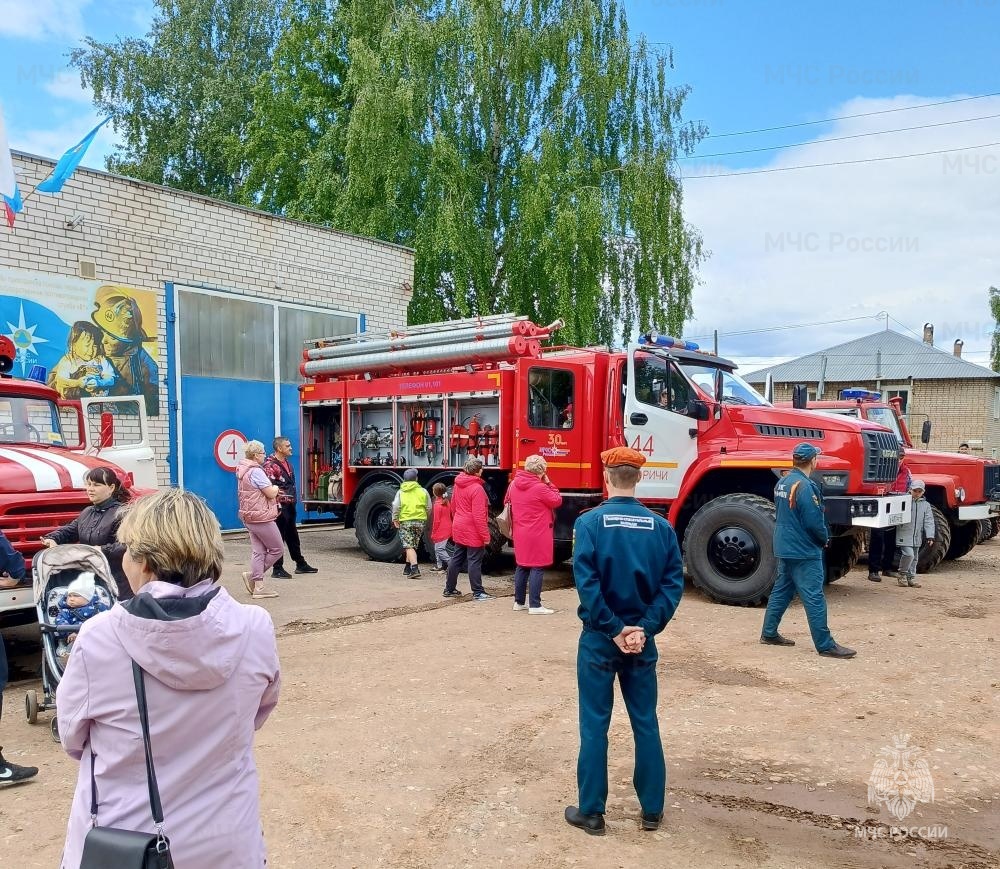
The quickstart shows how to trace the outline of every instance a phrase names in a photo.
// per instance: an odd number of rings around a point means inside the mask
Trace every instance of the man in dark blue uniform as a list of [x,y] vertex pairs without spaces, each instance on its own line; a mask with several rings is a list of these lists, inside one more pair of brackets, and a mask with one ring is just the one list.
[[823,552],[829,540],[820,487],[809,477],[816,467],[821,450],[804,441],[796,446],[792,455],[793,468],[775,486],[776,524],[774,538],[774,553],[778,560],[778,576],[770,595],[759,642],[771,645],[792,646],[795,642],[778,634],[779,623],[796,592],[802,601],[815,647],[820,655],[838,658],[852,658],[856,652],[835,642],[828,627],[826,603],[823,590],[825,575]]
[[657,697],[656,663],[658,656],[653,637],[664,629],[676,610],[683,591],[682,559],[675,533],[666,520],[647,509],[634,496],[646,456],[632,449],[619,447],[601,453],[608,499],[595,509],[580,516],[574,526],[573,570],[580,601],[578,614],[584,625],[578,648],[577,668],[581,743],[577,769],[579,806],[569,806],[564,813],[567,822],[593,835],[605,834],[604,814],[608,788],[607,753],[616,674],[634,734],[636,753],[633,780],[642,810],[642,829],[656,831],[662,818],[666,783],[666,770],[656,711]]

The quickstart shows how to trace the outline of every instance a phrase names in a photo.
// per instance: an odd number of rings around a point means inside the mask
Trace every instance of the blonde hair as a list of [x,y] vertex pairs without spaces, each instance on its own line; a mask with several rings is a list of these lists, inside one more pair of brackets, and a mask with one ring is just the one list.
[[260,454],[265,454],[265,448],[263,443],[258,440],[249,440],[244,447],[244,454],[246,458],[250,458],[255,455]]
[[535,454],[526,458],[524,462],[524,470],[533,473],[541,475],[547,471],[547,462],[541,455]]
[[117,535],[119,541],[128,547],[129,553],[134,560],[143,560],[157,579],[187,588],[207,579],[218,580],[221,574],[224,555],[219,522],[203,500],[192,493],[175,488],[168,488],[157,493],[137,498],[125,510]]

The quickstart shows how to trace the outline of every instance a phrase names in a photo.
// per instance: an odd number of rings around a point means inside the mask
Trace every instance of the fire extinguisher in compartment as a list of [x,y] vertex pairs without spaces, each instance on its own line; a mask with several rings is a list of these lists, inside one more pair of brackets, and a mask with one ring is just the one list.
[[467,434],[468,436],[468,453],[472,456],[478,456],[479,452],[479,445],[480,423],[478,414],[474,414],[469,421]]
[[414,413],[411,423],[411,446],[412,450],[415,455],[422,455],[425,450],[425,415],[422,408],[418,408]]

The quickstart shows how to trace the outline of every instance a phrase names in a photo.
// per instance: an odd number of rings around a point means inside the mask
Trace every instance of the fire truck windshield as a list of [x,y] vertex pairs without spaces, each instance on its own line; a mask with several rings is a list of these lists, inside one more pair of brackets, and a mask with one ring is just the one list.
[[769,406],[767,401],[745,381],[733,372],[711,366],[700,365],[682,360],[681,365],[684,372],[710,400],[715,394],[715,380],[716,372],[722,370],[723,402],[756,406]]
[[897,439],[902,443],[905,442],[899,427],[898,420],[892,409],[888,407],[871,406],[867,408],[867,419],[872,422],[884,426],[894,433]]
[[26,443],[50,446],[61,446],[65,443],[61,431],[59,412],[54,402],[41,397],[25,396],[0,396],[0,443]]

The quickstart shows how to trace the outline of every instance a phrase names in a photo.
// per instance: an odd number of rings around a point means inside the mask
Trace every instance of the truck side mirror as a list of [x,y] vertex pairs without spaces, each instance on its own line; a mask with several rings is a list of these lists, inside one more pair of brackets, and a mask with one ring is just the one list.
[[930,420],[925,420],[922,425],[921,436],[921,443],[925,445],[929,444],[931,436],[932,424]]
[[808,393],[806,384],[798,384],[793,387],[792,394],[792,406],[797,409],[806,409],[808,406]]
[[115,441],[114,434],[114,417],[112,413],[106,411],[101,413],[100,418],[100,424],[99,445],[101,449],[112,447]]
[[687,411],[687,415],[692,418],[701,421],[707,421],[710,417],[710,410],[706,402],[697,399],[693,399],[688,402]]

